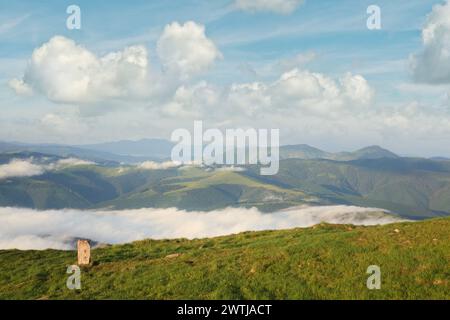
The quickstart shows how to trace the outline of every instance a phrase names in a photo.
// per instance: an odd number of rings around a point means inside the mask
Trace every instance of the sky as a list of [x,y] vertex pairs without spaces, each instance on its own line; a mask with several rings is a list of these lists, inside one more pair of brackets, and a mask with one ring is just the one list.
[[[192,129],[194,120],[203,120],[205,128],[279,128],[282,144],[306,143],[330,151],[353,150],[370,145],[380,145],[403,155],[434,156],[450,156],[450,4],[445,1],[413,0],[408,1],[298,0],[133,1],[129,2],[93,1],[0,1],[0,140],[42,143],[80,144],[127,139],[158,138],[169,139],[172,131],[178,128]],[[367,8],[374,4],[381,9],[381,30],[367,29]],[[70,15],[65,11],[69,5],[78,5],[81,15],[81,29],[67,29],[66,21]]]

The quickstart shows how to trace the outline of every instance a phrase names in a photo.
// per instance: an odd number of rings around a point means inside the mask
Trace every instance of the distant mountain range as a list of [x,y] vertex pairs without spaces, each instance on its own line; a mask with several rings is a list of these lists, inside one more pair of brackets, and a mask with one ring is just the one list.
[[371,146],[363,148],[353,152],[346,152],[332,153],[321,150],[310,146],[305,144],[300,144],[298,145],[294,145],[282,146],[280,149],[280,157],[283,159],[288,159],[292,158],[301,159],[325,159],[341,161],[346,161],[362,159],[369,159],[392,158],[398,158],[399,156],[395,154],[388,150],[382,148],[378,146]]
[[[105,208],[114,209],[153,207],[165,208],[172,207],[188,210],[209,210],[228,207],[256,207],[267,212],[298,205],[322,205],[343,204],[382,208],[407,218],[418,219],[450,215],[450,162],[416,158],[389,157],[343,161],[339,160],[290,158],[281,160],[278,174],[271,176],[261,176],[257,165],[246,166],[242,169],[217,167],[197,167],[167,168],[163,167],[147,168],[137,165],[128,165],[104,160],[95,164],[83,164],[56,166],[48,165],[63,160],[59,156],[28,152],[14,153],[0,153],[0,172],[14,159],[33,159],[33,162],[48,168],[31,176],[8,176],[0,179],[0,206],[9,206],[48,209],[76,208],[85,209]],[[356,151],[359,156],[374,155],[373,148],[364,149],[367,153]]]
[[174,144],[169,141],[162,139],[143,139],[136,141],[125,140],[114,142],[110,142],[97,144],[83,145],[75,146],[80,149],[85,149],[97,152],[102,152],[124,156],[128,156],[137,158],[158,159],[165,159],[170,157],[172,148]]
[[[106,161],[122,162],[130,164],[149,160],[158,161],[166,160],[170,159],[171,151],[174,144],[172,142],[162,139],[142,139],[135,141],[127,140],[95,144],[83,145],[34,144],[0,142],[0,152],[22,152],[27,151],[55,155],[63,157],[76,157],[82,159],[99,162]],[[300,159],[324,159],[340,161],[346,161],[364,159],[396,158],[400,157],[392,152],[377,146],[370,146],[351,152],[343,152],[333,153],[321,150],[305,144],[299,144],[297,145],[286,145],[280,147],[280,159],[287,159],[293,158]],[[432,160],[448,160],[447,158],[441,157],[436,157]]]
[[111,161],[121,163],[137,163],[149,160],[158,161],[170,158],[170,151],[172,147],[171,143],[165,140],[151,139],[145,139],[138,141],[123,141],[99,144],[73,146],[69,145],[47,144],[38,144],[10,143],[0,142],[0,152],[16,153],[23,152],[34,152],[59,156],[64,157],[75,157],[86,160],[98,162]]
[[[46,144],[0,143],[0,165],[4,165],[15,159],[33,159],[34,163],[53,169],[31,176],[10,176],[2,179],[0,173],[0,206],[16,206],[42,209],[79,208],[107,208],[176,207],[189,210],[209,210],[230,206],[257,207],[266,212],[297,205],[347,204],[385,209],[409,218],[422,218],[450,214],[450,162],[444,158],[426,159],[401,157],[378,146],[371,146],[352,152],[331,153],[303,144],[280,147],[280,171],[275,176],[261,176],[257,165],[247,165],[244,169],[237,171],[232,168],[200,167],[168,168],[164,167],[144,168],[137,165],[143,161],[150,160],[162,162],[169,159],[173,143],[160,139],[146,139],[137,141],[123,141],[89,145],[71,146]],[[48,166],[65,158],[77,158],[96,162],[92,164],[68,166]]]

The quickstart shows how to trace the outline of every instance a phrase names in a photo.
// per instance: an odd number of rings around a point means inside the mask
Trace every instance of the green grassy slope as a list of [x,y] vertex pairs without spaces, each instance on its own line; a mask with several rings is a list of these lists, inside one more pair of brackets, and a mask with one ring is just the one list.
[[[76,262],[76,251],[0,251],[0,299],[132,299],[366,299],[450,299],[450,217],[412,223],[402,223],[371,227],[357,227],[345,225],[319,225],[311,228],[276,231],[252,232],[210,239],[190,240],[143,241],[93,250],[94,264],[82,270],[82,290],[72,291],[66,288],[66,267]],[[378,265],[381,269],[381,290],[368,290],[366,286],[368,265]]]
[[278,185],[288,189],[296,189],[315,196],[320,200],[332,203],[338,203],[377,207],[387,209],[410,218],[429,217],[450,214],[450,162],[444,162],[410,158],[390,159],[384,158],[341,162],[325,160],[312,160],[290,159],[281,161],[279,173],[273,176],[262,176],[258,174],[258,168],[253,168],[244,174],[265,183]]
[[232,206],[241,206],[246,207],[255,206],[262,209],[267,208],[278,208],[280,204],[285,207],[302,204],[307,196],[299,190],[292,190],[261,182],[255,179],[244,176],[238,172],[226,171],[206,171],[200,168],[191,167],[178,170],[178,175],[167,177],[158,181],[158,184],[147,185],[110,201],[100,203],[98,207],[103,206],[121,209],[126,208],[157,207],[176,207],[191,210],[210,210]]
[[0,206],[9,206],[30,207],[38,209],[84,208],[92,208],[100,204],[117,198],[123,195],[138,191],[147,186],[158,184],[161,179],[177,175],[177,170],[173,169],[152,171],[148,170],[125,169],[121,171],[119,167],[105,167],[93,165],[80,165],[47,172],[43,175],[20,178],[12,178],[0,180]]

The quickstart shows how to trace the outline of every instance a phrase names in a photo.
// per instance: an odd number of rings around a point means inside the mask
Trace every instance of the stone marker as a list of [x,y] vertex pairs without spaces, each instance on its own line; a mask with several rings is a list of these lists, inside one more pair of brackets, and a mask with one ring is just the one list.
[[78,256],[78,265],[89,265],[91,260],[90,257],[90,245],[88,241],[89,240],[78,240],[77,242]]

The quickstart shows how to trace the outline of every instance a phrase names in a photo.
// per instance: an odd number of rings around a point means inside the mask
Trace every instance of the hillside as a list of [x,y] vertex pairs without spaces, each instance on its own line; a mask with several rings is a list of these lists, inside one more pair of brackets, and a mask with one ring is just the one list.
[[384,158],[349,161],[313,160],[290,159],[284,160],[280,163],[280,170],[276,176],[260,176],[256,167],[242,173],[265,183],[277,185],[292,190],[301,190],[307,194],[316,196],[320,203],[338,203],[383,208],[400,214],[406,217],[415,218],[445,215],[450,214],[450,163],[445,161],[434,161],[425,159],[407,158]]
[[[47,209],[76,208],[81,209],[107,208],[111,209],[156,208],[176,207],[187,210],[210,210],[228,207],[256,207],[266,212],[299,205],[327,205],[340,204],[382,208],[412,219],[450,215],[450,162],[411,158],[382,158],[348,161],[287,159],[280,162],[280,170],[275,176],[260,176],[258,166],[247,166],[243,168],[194,167],[146,169],[136,165],[120,165],[116,163],[91,164],[56,167],[41,174],[28,177],[10,177],[0,180],[0,206],[8,206]],[[0,154],[0,164],[6,164],[13,158],[28,159],[32,157],[35,162],[48,164],[61,158],[35,153]]]
[[[82,271],[82,291],[71,291],[66,288],[66,267],[76,262],[76,252],[51,250],[41,251],[0,251],[0,299],[336,299],[448,299],[450,295],[450,218],[441,218],[412,223],[401,223],[371,227],[321,224],[311,228],[276,231],[250,232],[224,237],[188,241],[183,239],[158,241],[148,240],[96,249],[92,252],[94,263]],[[367,276],[366,271],[369,265],[378,265],[381,269],[381,290],[367,290],[366,285]]]
[[210,210],[232,206],[256,207],[268,210],[306,203],[309,197],[300,190],[293,190],[262,182],[237,172],[229,171],[206,171],[201,168],[192,167],[178,170],[176,175],[161,179],[156,183],[147,184],[131,192],[110,201],[99,203],[98,207],[105,207],[118,209],[150,207],[159,207],[163,208],[174,207],[190,210]]
[[343,152],[333,153],[324,151],[305,144],[296,145],[280,146],[280,155],[281,159],[324,159],[340,161],[347,161],[363,159],[371,159],[394,158],[398,158],[399,156],[390,151],[378,146],[370,146],[351,152]]

